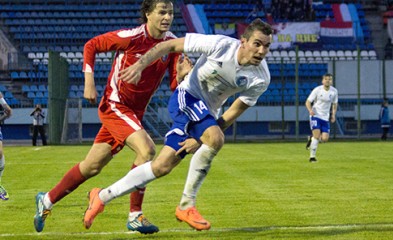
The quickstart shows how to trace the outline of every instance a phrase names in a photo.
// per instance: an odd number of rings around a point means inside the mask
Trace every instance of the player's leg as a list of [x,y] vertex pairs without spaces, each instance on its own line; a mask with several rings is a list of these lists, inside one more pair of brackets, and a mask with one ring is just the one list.
[[137,190],[139,188],[145,186],[150,182],[169,173],[181,161],[181,157],[175,155],[176,151],[170,147],[164,146],[159,155],[154,161],[150,161],[135,168],[130,171],[122,178],[110,186],[101,190],[102,189],[93,189],[90,194],[89,205],[84,216],[84,225],[86,229],[90,228],[96,216],[103,211],[105,205],[116,198]]
[[[186,181],[181,200],[179,205],[176,209],[176,216],[178,220],[187,222],[192,227],[198,230],[206,230],[210,229],[211,224],[203,218],[196,208],[196,200],[197,194],[205,179],[210,169],[213,159],[224,144],[224,135],[220,128],[215,124],[215,120],[208,118],[198,124],[193,126],[193,130],[199,128],[206,129],[200,138],[203,144],[201,146],[192,156]],[[206,128],[202,127],[206,123],[213,126]]]
[[4,200],[8,200],[9,199],[9,195],[6,190],[2,185],[1,179],[5,168],[5,157],[3,153],[2,135],[0,130],[0,199]]
[[46,218],[50,213],[53,205],[75,190],[80,185],[84,183],[88,179],[98,174],[107,163],[112,159],[111,146],[107,143],[94,143],[86,157],[83,161],[77,164],[68,171],[54,188],[53,188],[48,192],[39,192],[36,196],[36,213],[34,217],[34,223],[36,231],[40,232],[43,230]]
[[[130,210],[126,227],[131,231],[137,231],[146,234],[154,233],[159,231],[159,228],[150,222],[144,215],[142,211],[142,205],[146,188],[145,186],[137,187],[137,190],[130,193]],[[144,129],[141,129],[132,134],[128,137],[126,141],[126,145],[130,147],[136,154],[136,157],[132,169],[133,169],[153,159],[155,154],[155,144],[151,138]]]
[[35,146],[36,146],[36,143],[38,135],[38,126],[33,126],[33,130],[32,141],[32,145]]
[[320,119],[310,116],[310,128],[312,132],[312,135],[309,149],[310,153],[310,156],[309,161],[312,162],[316,162],[316,154],[320,138],[321,134],[321,132]]
[[389,131],[389,127],[384,127],[383,125],[382,129],[383,133],[382,132],[381,140],[387,140],[387,135]]
[[329,140],[329,133],[327,132],[322,132],[321,137],[321,142],[323,143],[327,143]]
[[42,141],[42,143],[44,146],[48,144],[47,143],[45,133],[44,126],[39,126],[39,131]]

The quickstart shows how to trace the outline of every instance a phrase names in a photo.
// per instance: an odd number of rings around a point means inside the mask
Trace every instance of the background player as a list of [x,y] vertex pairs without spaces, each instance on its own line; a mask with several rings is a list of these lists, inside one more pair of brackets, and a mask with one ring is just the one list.
[[[8,200],[9,199],[9,195],[6,190],[2,185],[2,183],[1,179],[4,171],[5,165],[5,157],[3,151],[3,145],[2,140],[3,142],[3,136],[1,130],[1,125],[0,127],[0,199],[4,200]],[[10,117],[12,113],[12,110],[5,100],[1,92],[0,93],[0,104],[2,109],[2,113],[0,116],[0,122],[1,122]]]
[[[126,145],[136,153],[133,168],[147,161],[152,160],[155,154],[155,147],[154,143],[141,124],[144,113],[148,103],[160,84],[167,69],[169,70],[170,85],[172,90],[177,86],[177,79],[185,75],[183,71],[188,72],[191,66],[189,60],[184,61],[176,66],[179,54],[171,53],[168,57],[159,59],[146,68],[142,74],[142,79],[138,85],[126,83],[120,80],[119,75],[120,71],[135,63],[139,58],[143,54],[158,43],[176,38],[169,30],[173,20],[174,13],[172,1],[167,0],[144,0],[141,7],[142,20],[147,23],[133,29],[128,29],[111,32],[95,37],[85,44],[83,70],[85,74],[85,80],[84,97],[94,104],[97,98],[93,72],[96,53],[112,51],[116,52],[103,97],[98,108],[98,112],[102,125],[89,152],[83,161],[77,164],[68,171],[56,186],[47,193],[39,192],[36,197],[36,213],[34,219],[35,230],[40,233],[44,227],[45,220],[54,205],[88,179],[100,173],[103,167]],[[145,187],[140,185],[137,191],[130,195],[130,211],[127,224],[129,230],[145,233],[153,233],[160,230],[148,221],[142,213],[142,203],[144,195]],[[180,72],[176,77],[176,67]]]
[[[89,195],[90,201],[84,217],[84,224],[86,228],[90,228],[96,215],[104,210],[104,205],[115,198],[136,190],[150,182],[169,173],[181,160],[187,154],[186,147],[178,144],[190,137],[200,140],[202,144],[192,157],[183,195],[180,204],[176,209],[176,216],[178,220],[187,222],[190,226],[198,230],[208,230],[212,225],[200,215],[196,208],[196,196],[210,168],[213,159],[224,144],[224,135],[223,130],[232,124],[245,110],[254,105],[259,97],[267,88],[270,82],[270,75],[267,64],[264,58],[268,52],[272,39],[272,27],[256,18],[246,29],[240,40],[221,35],[186,34],[185,38],[176,39],[164,42],[156,46],[142,57],[139,61],[122,72],[122,81],[138,84],[145,68],[156,59],[170,52],[200,53],[202,54],[191,71],[179,86],[171,97],[169,103],[169,111],[174,123],[171,129],[166,135],[165,145],[156,159],[131,170],[127,175],[109,187],[104,189],[94,188]],[[241,94],[220,118],[219,113],[227,98],[237,93]]]
[[336,116],[338,100],[338,94],[337,89],[332,86],[333,82],[333,75],[328,73],[322,76],[322,85],[315,87],[308,97],[305,104],[310,116],[310,127],[312,131],[312,137],[308,139],[308,144],[307,142],[306,148],[310,150],[310,162],[317,162],[316,155],[319,142],[327,142],[329,138],[330,128],[329,118],[333,124],[336,120]]

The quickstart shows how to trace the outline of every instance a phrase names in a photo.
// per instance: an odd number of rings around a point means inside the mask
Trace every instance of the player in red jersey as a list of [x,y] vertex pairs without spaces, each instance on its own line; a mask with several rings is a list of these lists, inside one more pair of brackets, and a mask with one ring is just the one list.
[[[41,232],[44,227],[45,220],[54,205],[88,179],[98,174],[107,163],[126,145],[137,154],[132,168],[152,160],[155,154],[155,145],[153,141],[144,129],[141,123],[146,107],[162,80],[167,68],[169,72],[170,86],[172,90],[177,86],[177,78],[181,78],[192,68],[189,60],[178,62],[179,54],[172,53],[152,63],[142,74],[142,81],[137,85],[125,83],[119,79],[119,71],[126,68],[134,63],[152,47],[161,42],[176,38],[169,30],[173,20],[173,3],[169,0],[144,0],[141,7],[142,18],[145,23],[138,27],[131,29],[114,31],[97,36],[87,42],[84,48],[84,59],[83,70],[85,74],[85,80],[84,97],[92,103],[96,102],[97,96],[93,72],[96,53],[112,51],[116,52],[115,57],[102,100],[99,105],[98,112],[102,125],[89,152],[83,161],[77,164],[67,172],[56,186],[47,193],[39,192],[36,196],[36,214],[34,218],[34,224],[37,232]],[[130,231],[138,231],[145,234],[159,232],[159,228],[150,223],[142,213],[142,203],[145,189],[142,185],[139,190],[130,195],[130,211],[127,226]]]

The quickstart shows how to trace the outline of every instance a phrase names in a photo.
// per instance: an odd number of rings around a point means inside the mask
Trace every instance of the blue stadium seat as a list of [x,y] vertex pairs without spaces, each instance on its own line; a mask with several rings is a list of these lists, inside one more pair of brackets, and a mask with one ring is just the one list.
[[3,92],[7,91],[6,87],[4,85],[0,84],[0,91]]
[[38,90],[38,89],[37,85],[31,85],[30,87],[30,91],[37,92]]
[[37,91],[35,95],[36,95],[36,98],[43,98],[44,96],[43,92],[39,91]]
[[31,91],[27,93],[27,97],[33,99],[36,97],[34,92]]
[[38,86],[38,90],[43,92],[47,91],[47,86],[42,84]]
[[76,85],[71,85],[70,88],[71,91],[75,91],[75,92],[79,90],[78,86]]
[[19,73],[17,72],[11,72],[11,79],[19,79]]
[[22,85],[22,89],[21,87],[22,92],[30,92],[30,88],[29,85]]

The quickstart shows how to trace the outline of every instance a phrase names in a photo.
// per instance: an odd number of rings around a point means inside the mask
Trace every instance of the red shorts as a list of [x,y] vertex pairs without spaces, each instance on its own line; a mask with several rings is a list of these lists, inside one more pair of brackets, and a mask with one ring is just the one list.
[[113,147],[111,151],[113,155],[121,151],[125,144],[125,140],[133,133],[143,128],[141,123],[134,111],[120,103],[112,102],[103,102],[98,109],[98,114],[100,119],[102,123],[102,126],[99,131],[95,138],[94,143],[107,143]]

